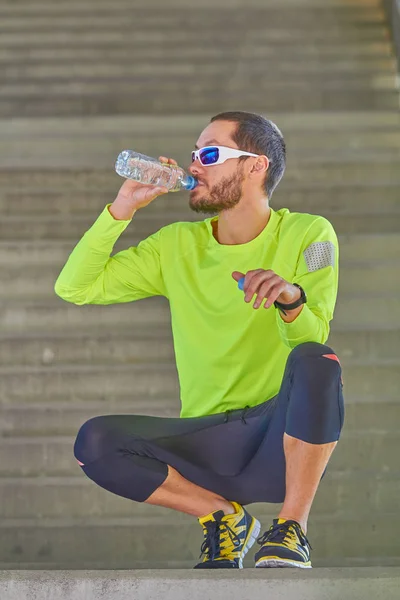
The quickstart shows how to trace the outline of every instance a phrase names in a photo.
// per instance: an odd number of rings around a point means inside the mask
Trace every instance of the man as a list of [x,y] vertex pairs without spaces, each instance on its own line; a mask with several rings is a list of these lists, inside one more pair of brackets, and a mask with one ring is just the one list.
[[[319,483],[340,435],[344,416],[341,370],[338,358],[326,342],[336,300],[338,283],[338,240],[331,224],[322,216],[271,209],[268,203],[285,170],[285,144],[279,128],[261,116],[242,112],[228,112],[215,116],[199,136],[189,170],[200,183],[190,194],[190,208],[196,212],[219,213],[202,221],[171,223],[138,244],[109,258],[115,243],[136,212],[168,190],[126,180],[113,203],[108,206],[74,249],[56,283],[55,292],[74,304],[130,302],[159,294],[169,298],[182,407],[180,419],[133,415],[99,416],[82,425],[75,444],[75,455],[85,474],[105,489],[132,500],[171,508],[197,517],[205,532],[200,563],[194,568],[242,568],[243,558],[256,539],[261,546],[256,555],[256,567],[311,567],[310,546],[306,536],[308,515]],[[260,524],[243,506],[255,502],[284,502],[271,527],[259,538]],[[159,157],[163,161],[175,165],[175,160]],[[244,277],[243,292],[237,284]]]

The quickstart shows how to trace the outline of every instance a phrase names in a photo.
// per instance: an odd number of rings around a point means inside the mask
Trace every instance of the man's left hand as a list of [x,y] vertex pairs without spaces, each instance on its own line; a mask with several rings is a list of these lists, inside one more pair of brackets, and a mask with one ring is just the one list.
[[264,308],[269,308],[276,301],[280,302],[284,304],[289,304],[299,299],[301,295],[300,289],[288,282],[279,276],[272,270],[257,269],[249,271],[245,274],[240,272],[233,272],[232,277],[238,282],[243,276],[245,279],[243,288],[245,295],[245,301],[250,303],[255,293],[257,296],[253,306],[256,310],[261,304],[264,299],[268,300],[264,303]]

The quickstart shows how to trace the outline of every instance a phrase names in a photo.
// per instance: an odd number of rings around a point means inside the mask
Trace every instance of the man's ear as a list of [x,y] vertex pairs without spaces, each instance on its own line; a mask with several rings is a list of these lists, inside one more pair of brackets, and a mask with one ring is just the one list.
[[265,155],[264,157],[263,155],[258,157],[253,166],[251,172],[255,173],[262,172],[266,172],[269,168],[269,160]]

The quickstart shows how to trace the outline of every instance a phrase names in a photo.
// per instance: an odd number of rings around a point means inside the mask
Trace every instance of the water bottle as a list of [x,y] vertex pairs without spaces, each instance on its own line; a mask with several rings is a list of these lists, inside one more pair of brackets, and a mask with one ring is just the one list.
[[191,190],[195,188],[198,183],[196,179],[187,173],[181,168],[176,166],[163,164],[154,158],[129,150],[124,150],[119,155],[116,161],[115,168],[116,172],[121,176],[144,184],[165,187],[171,192],[176,192],[182,190]]

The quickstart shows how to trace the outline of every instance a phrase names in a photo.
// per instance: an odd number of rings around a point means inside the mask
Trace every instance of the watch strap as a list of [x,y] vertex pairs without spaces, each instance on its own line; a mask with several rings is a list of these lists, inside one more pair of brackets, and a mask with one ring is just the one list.
[[291,310],[296,308],[307,302],[307,298],[305,293],[302,287],[295,283],[293,285],[299,288],[301,292],[301,294],[300,298],[296,301],[290,304],[283,304],[277,301],[274,302],[275,307],[279,309],[286,315],[285,309],[286,310]]

